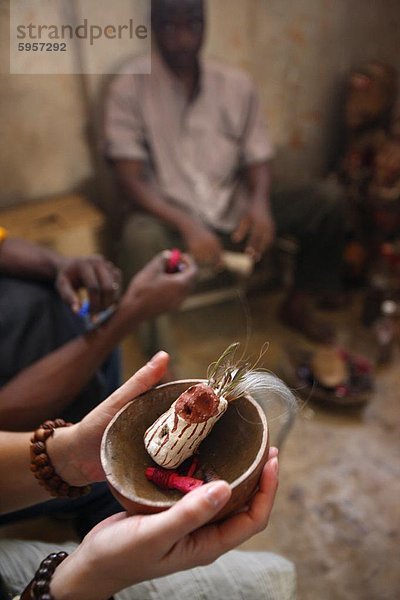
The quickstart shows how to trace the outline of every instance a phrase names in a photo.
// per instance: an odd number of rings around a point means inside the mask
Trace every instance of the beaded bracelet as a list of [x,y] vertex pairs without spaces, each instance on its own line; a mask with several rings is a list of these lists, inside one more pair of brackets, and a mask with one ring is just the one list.
[[30,442],[30,453],[31,459],[30,468],[38,482],[42,486],[53,496],[60,497],[77,498],[90,493],[90,486],[85,486],[79,487],[70,485],[61,479],[56,473],[47,452],[46,445],[47,439],[52,436],[56,428],[72,426],[72,423],[67,423],[62,419],[56,419],[55,421],[47,420],[34,432]]
[[54,599],[50,592],[50,583],[55,570],[59,565],[68,555],[65,551],[51,554],[41,562],[39,569],[37,570],[33,579],[25,589],[21,595],[20,600],[54,600]]
[[[69,554],[63,551],[62,551],[57,553],[52,553],[45,558],[41,563],[32,580],[27,586],[20,596],[13,600],[55,600],[53,596],[50,592],[50,588],[51,580],[56,569]],[[108,599],[110,600],[114,600],[114,596]]]

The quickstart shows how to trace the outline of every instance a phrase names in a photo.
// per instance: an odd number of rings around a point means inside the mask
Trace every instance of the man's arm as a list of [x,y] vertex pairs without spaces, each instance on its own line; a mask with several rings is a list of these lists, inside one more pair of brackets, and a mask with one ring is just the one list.
[[239,242],[247,238],[246,250],[256,261],[260,260],[267,248],[273,243],[275,236],[275,227],[273,217],[271,213],[269,199],[271,180],[271,170],[268,162],[246,166],[244,172],[244,176],[248,192],[248,208],[233,235],[233,240]]
[[110,322],[97,331],[83,335],[66,344],[20,372],[7,384],[0,391],[0,427],[7,430],[16,431],[24,431],[34,428],[41,422],[50,416],[58,416],[78,395],[108,355],[121,339],[126,332],[126,328],[133,325],[134,320],[121,311],[116,314]]
[[60,255],[48,249],[21,239],[13,238],[6,238],[0,246],[0,273],[6,274],[18,277],[24,277],[48,281],[54,280],[58,271],[65,259]]
[[0,428],[12,430],[29,430],[51,415],[58,416],[62,410],[70,404],[90,379],[114,347],[141,321],[177,307],[185,298],[194,280],[196,269],[190,258],[184,257],[186,267],[183,272],[175,274],[164,274],[165,258],[159,255],[148,264],[132,281],[121,301],[117,311],[110,321],[94,332],[86,334],[70,342],[22,371],[0,390]]
[[13,277],[52,282],[64,302],[69,305],[74,312],[78,312],[81,305],[81,299],[78,292],[81,288],[86,290],[90,304],[90,309],[93,314],[105,309],[118,299],[120,291],[121,273],[113,264],[100,255],[94,255],[72,258],[64,257],[57,253],[27,241],[15,238],[7,238],[0,246],[0,274],[9,275]]
[[249,201],[251,205],[260,205],[265,209],[269,210],[269,198],[271,183],[271,170],[269,162],[264,162],[258,164],[250,165],[245,168],[244,173],[249,195]]
[[251,79],[245,76],[238,87],[238,102],[242,106],[243,124],[240,144],[242,175],[247,187],[248,197],[247,208],[239,225],[233,235],[233,240],[240,241],[246,240],[246,252],[256,261],[260,260],[265,251],[273,242],[275,235],[275,227],[269,204],[269,198],[271,183],[271,171],[270,162],[273,157],[273,151],[265,121],[264,114],[257,91]]
[[208,229],[205,225],[185,211],[165,201],[153,188],[145,175],[144,162],[137,160],[130,160],[121,159],[113,161],[117,177],[133,206],[139,207],[148,212],[179,231],[189,251],[199,263],[218,263],[222,250],[217,236]]

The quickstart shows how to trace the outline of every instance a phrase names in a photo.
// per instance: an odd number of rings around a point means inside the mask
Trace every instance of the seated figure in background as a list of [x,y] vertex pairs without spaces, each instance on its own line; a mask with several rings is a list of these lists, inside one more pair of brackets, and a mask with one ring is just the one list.
[[[114,350],[126,335],[136,327],[140,321],[178,307],[188,293],[196,274],[196,267],[189,257],[184,256],[182,273],[165,274],[165,256],[159,254],[129,282],[126,292],[120,297],[121,274],[115,266],[100,256],[65,258],[54,252],[23,240],[7,237],[4,229],[0,230],[0,428],[4,430],[32,430],[46,418],[61,417],[72,422],[80,419],[119,386],[119,359]],[[84,321],[78,316],[80,301],[77,292],[82,288],[86,288],[94,315],[115,302],[117,310],[106,323],[94,331],[85,331]],[[103,483],[84,501],[90,508],[88,516],[95,519],[95,510],[89,502],[95,498],[98,503],[112,499]],[[77,510],[79,501],[58,501],[51,505],[51,511]],[[19,518],[47,512],[43,507],[14,517]],[[9,515],[5,520],[14,520]]]
[[[296,258],[294,284],[282,306],[281,317],[285,322],[315,340],[328,341],[335,335],[330,324],[316,317],[311,300],[314,295],[332,293],[340,289],[344,231],[341,198],[333,197],[327,201],[316,189],[306,188],[280,194],[270,193],[272,149],[256,91],[249,77],[241,71],[200,57],[205,29],[205,3],[201,0],[152,0],[152,29],[156,47],[152,55],[151,75],[131,75],[149,64],[150,56],[140,57],[112,81],[105,107],[105,154],[111,163],[122,191],[119,205],[112,208],[114,215],[119,213],[122,225],[120,244],[120,266],[129,277],[140,269],[159,249],[173,245],[185,248],[199,263],[218,267],[223,249],[245,251],[256,261],[261,260],[277,235],[288,234],[296,238],[299,249]],[[153,331],[149,338],[148,354],[154,352],[161,345]]]

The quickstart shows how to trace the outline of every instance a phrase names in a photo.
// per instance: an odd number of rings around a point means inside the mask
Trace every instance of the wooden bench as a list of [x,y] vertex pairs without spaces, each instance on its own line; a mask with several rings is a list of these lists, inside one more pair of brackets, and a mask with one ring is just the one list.
[[97,209],[82,195],[75,194],[33,203],[28,203],[5,209],[0,209],[0,224],[8,230],[10,235],[43,245],[55,250],[66,256],[86,255],[101,252],[100,236],[104,223],[104,218],[101,212]]

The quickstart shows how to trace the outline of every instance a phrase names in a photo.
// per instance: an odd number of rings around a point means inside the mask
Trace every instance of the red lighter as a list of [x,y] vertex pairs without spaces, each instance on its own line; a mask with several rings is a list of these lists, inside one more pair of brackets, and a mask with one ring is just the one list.
[[165,269],[166,273],[171,274],[179,272],[183,270],[182,254],[179,249],[175,248],[171,250],[170,255],[166,262],[166,265]]

